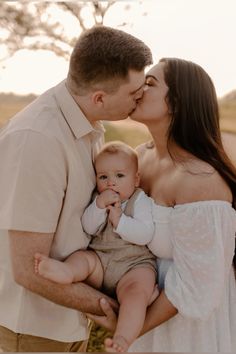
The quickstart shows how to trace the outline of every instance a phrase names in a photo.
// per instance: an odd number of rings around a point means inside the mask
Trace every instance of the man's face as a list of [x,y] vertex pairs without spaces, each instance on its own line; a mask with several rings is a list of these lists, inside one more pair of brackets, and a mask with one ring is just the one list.
[[104,116],[101,120],[110,120],[112,121],[125,119],[133,112],[137,105],[137,101],[142,97],[143,93],[143,89],[145,81],[145,76],[144,71],[136,72],[138,71],[129,70],[129,81],[121,85],[118,90],[114,93],[110,94],[106,94],[104,98]]

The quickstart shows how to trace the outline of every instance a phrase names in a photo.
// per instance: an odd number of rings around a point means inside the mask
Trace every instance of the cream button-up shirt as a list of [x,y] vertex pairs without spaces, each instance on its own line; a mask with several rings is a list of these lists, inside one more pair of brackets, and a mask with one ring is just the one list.
[[84,232],[81,223],[81,217],[85,208],[89,203],[95,184],[95,175],[93,166],[92,157],[100,148],[103,142],[103,126],[98,122],[93,126],[89,123],[68,91],[64,81],[43,94],[12,119],[0,131],[0,163],[1,167],[0,182],[0,324],[18,333],[25,333],[66,342],[86,339],[88,335],[87,330],[87,321],[84,315],[75,310],[69,309],[49,301],[29,291],[15,283],[12,275],[9,251],[7,230],[13,230],[48,233],[55,233],[50,256],[57,259],[62,260],[77,249],[85,249],[89,243],[89,239]]

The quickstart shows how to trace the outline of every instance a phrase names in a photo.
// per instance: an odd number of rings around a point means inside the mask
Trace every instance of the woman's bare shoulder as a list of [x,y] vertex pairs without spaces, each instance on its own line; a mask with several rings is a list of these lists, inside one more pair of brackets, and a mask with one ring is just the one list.
[[178,184],[178,189],[176,204],[179,204],[197,201],[208,200],[225,200],[231,202],[232,200],[232,195],[229,187],[225,181],[222,177],[213,167],[206,163],[202,161],[198,161],[194,163],[194,164],[192,169],[184,169],[179,173]]

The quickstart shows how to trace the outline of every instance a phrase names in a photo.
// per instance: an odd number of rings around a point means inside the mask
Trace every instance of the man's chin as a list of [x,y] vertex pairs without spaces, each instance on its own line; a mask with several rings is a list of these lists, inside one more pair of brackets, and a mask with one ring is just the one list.
[[134,109],[129,113],[128,117],[132,119],[133,119],[134,114],[136,110],[136,108]]

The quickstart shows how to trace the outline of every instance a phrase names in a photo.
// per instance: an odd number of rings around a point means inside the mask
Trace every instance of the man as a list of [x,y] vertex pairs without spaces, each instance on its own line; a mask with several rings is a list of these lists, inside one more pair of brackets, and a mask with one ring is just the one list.
[[[117,120],[124,119],[135,109],[137,100],[142,96],[145,78],[144,68],[152,63],[152,56],[148,47],[140,40],[122,31],[102,26],[96,26],[81,35],[72,53],[67,79],[43,94],[11,120],[0,132],[0,161],[1,167],[0,184],[0,348],[4,351],[42,352],[85,351],[89,333],[87,319],[83,312],[103,314],[98,301],[103,295],[87,284],[77,283],[70,285],[60,285],[42,278],[34,272],[34,253],[39,252],[57,259],[62,260],[78,249],[85,249],[90,241],[83,231],[80,219],[84,209],[90,201],[91,194],[95,186],[95,177],[92,158],[103,142],[103,129],[99,120]],[[106,297],[112,306],[116,306],[115,301]]]

